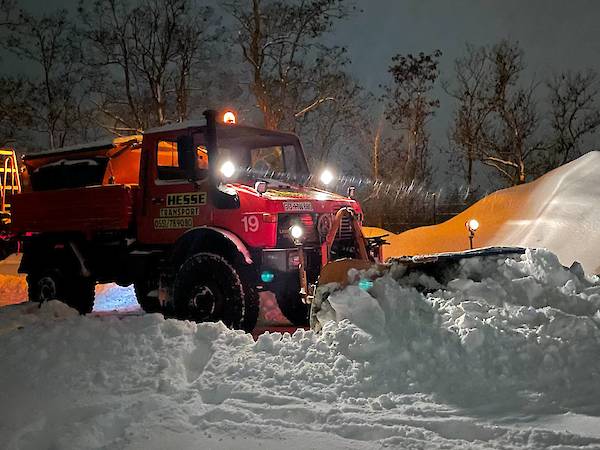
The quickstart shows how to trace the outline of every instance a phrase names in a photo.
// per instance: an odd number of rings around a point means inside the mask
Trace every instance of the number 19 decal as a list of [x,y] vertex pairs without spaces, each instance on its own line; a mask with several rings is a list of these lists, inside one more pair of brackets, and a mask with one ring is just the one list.
[[254,233],[254,232],[258,231],[259,225],[259,221],[257,216],[253,215],[248,215],[250,216],[245,216],[241,219],[244,229],[245,232],[250,232]]

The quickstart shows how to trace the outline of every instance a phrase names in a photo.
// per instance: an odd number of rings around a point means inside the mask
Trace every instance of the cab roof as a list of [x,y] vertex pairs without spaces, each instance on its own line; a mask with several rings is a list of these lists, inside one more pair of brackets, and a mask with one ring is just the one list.
[[[140,144],[144,135],[168,133],[185,129],[194,129],[200,132],[204,131],[207,123],[203,120],[191,120],[189,121],[179,122],[149,129],[143,132],[143,135],[134,135],[103,139],[91,142],[28,154],[23,157],[24,161],[36,160],[42,158],[64,157],[79,153],[104,155],[110,157],[111,150],[119,148],[125,145]],[[292,141],[299,138],[293,133],[235,124],[218,124],[217,126],[218,138],[225,140],[231,145],[238,141],[252,139],[258,145],[277,145],[284,141]]]
[[[297,136],[293,133],[250,126],[246,125],[217,123],[217,132],[219,136],[226,139],[238,139],[250,137],[265,136],[270,136],[282,138],[297,138]],[[174,123],[148,129],[143,132],[144,135],[164,133],[167,133],[184,129],[195,129],[202,132],[206,126],[206,120],[191,120]]]

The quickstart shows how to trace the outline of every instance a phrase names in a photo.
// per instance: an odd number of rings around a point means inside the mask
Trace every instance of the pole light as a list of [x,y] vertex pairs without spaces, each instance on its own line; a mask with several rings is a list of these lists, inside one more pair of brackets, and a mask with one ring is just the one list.
[[465,224],[466,227],[469,233],[469,237],[470,249],[473,249],[473,241],[475,233],[479,227],[479,222],[475,219],[469,219]]

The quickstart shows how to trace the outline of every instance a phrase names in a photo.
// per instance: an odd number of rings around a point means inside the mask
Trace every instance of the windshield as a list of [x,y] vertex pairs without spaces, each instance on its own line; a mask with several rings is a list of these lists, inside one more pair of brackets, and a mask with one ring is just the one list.
[[229,161],[236,167],[235,173],[227,181],[253,184],[257,180],[263,179],[271,181],[294,182],[301,184],[305,183],[308,170],[300,149],[293,145],[276,145],[276,146],[245,148],[234,148],[220,147],[218,151],[218,167]]
[[[232,164],[235,168],[235,173],[227,180],[231,182],[252,183],[259,179],[264,179],[286,181],[293,181],[304,183],[308,174],[308,168],[301,149],[296,142],[290,142],[289,138],[285,140],[281,139],[270,138],[269,142],[261,143],[259,139],[241,139],[230,140],[221,138],[218,142],[217,161],[217,171],[226,163]],[[200,144],[198,148],[201,154],[206,152],[204,145]]]
[[230,161],[238,168],[239,175],[243,174],[243,178],[277,177],[285,174],[292,175],[304,175],[308,172],[303,157],[298,155],[299,151],[294,145],[281,145],[277,146],[261,147],[242,149],[236,149],[224,147],[220,147],[218,151],[218,159],[221,164],[226,161]]

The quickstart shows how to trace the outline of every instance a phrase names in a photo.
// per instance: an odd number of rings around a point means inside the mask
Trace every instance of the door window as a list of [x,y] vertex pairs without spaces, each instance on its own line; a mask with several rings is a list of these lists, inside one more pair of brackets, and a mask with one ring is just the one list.
[[162,180],[172,180],[185,179],[185,172],[179,167],[178,158],[177,142],[165,141],[159,141],[157,147],[157,158],[158,178]]
[[[185,170],[179,167],[178,156],[178,146],[176,141],[159,141],[157,147],[157,159],[158,179],[163,180],[186,180]],[[198,179],[202,179],[206,177],[208,173],[208,159],[206,149],[202,146],[196,146],[196,170]]]

